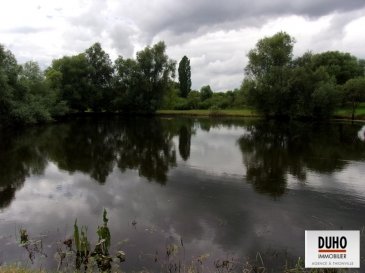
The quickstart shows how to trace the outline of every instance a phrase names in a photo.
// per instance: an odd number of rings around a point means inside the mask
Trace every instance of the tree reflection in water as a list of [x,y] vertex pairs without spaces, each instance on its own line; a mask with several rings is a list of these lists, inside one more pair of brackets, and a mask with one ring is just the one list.
[[171,120],[162,120],[157,118],[105,119],[92,119],[84,118],[65,123],[37,127],[3,131],[0,135],[0,208],[7,207],[14,197],[16,190],[22,186],[26,178],[35,174],[39,175],[43,173],[49,161],[54,162],[59,169],[68,171],[69,173],[80,172],[87,174],[101,184],[105,183],[108,176],[116,166],[123,172],[128,169],[138,170],[139,175],[164,185],[167,180],[167,173],[171,167],[176,166],[176,151],[172,140],[174,136],[179,136],[179,148],[181,157],[187,161],[190,151],[190,144],[193,122],[187,119],[176,123]]
[[284,194],[287,187],[287,181],[289,173],[300,181],[306,181],[307,174],[308,170],[320,173],[331,173],[339,170],[343,168],[347,165],[347,160],[361,160],[365,158],[364,152],[364,145],[355,138],[357,127],[349,124],[335,124],[281,123],[260,121],[246,127],[248,133],[244,135],[238,140],[239,146],[243,155],[243,162],[247,169],[246,178],[249,183],[251,183],[257,192],[267,194],[276,197]]
[[42,174],[49,161],[54,162],[59,169],[68,171],[69,173],[80,172],[87,174],[99,183],[104,184],[115,166],[123,172],[129,169],[137,170],[140,175],[150,181],[166,184],[168,171],[177,165],[176,150],[173,138],[178,137],[178,151],[182,160],[187,161],[191,155],[192,136],[197,130],[209,132],[211,128],[228,128],[239,127],[248,131],[239,138],[238,142],[246,170],[246,178],[256,191],[276,197],[285,193],[289,174],[301,181],[306,181],[308,170],[323,173],[330,173],[346,166],[346,160],[364,160],[363,143],[357,138],[358,126],[347,124],[335,124],[281,123],[234,119],[200,119],[178,118],[173,119],[147,118],[114,118],[84,118],[62,123],[19,130],[3,131],[0,135],[0,208],[7,207],[14,197],[16,190],[22,186],[26,178],[35,174]]

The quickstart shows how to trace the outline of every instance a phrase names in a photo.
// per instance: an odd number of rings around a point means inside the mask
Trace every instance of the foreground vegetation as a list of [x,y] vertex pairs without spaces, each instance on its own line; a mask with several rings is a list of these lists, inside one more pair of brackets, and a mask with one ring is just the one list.
[[[299,262],[296,267],[292,268],[285,268],[277,273],[287,273],[349,273],[353,272],[354,273],[359,271],[354,270],[332,269],[305,269]],[[12,265],[10,266],[4,266],[0,267],[0,273],[35,273],[58,272],[65,272],[63,271],[47,271],[43,269],[32,269],[26,268],[16,265]],[[257,267],[250,264],[246,264],[245,268],[237,272],[247,273],[266,272],[270,272],[264,267]],[[191,273],[218,272],[216,273],[225,272],[231,272],[226,270],[204,271],[200,271],[193,267],[189,267],[185,270],[179,272],[184,273]],[[147,270],[144,270],[139,273],[146,273],[151,272]],[[112,272],[123,272],[122,270]],[[78,272],[77,270],[73,272]]]
[[[104,208],[103,217],[103,224],[97,227],[98,240],[93,245],[88,238],[88,226],[83,226],[79,227],[76,220],[74,224],[73,236],[66,239],[62,242],[57,242],[57,252],[53,256],[58,262],[57,270],[33,269],[18,264],[0,266],[0,273],[35,273],[58,272],[124,272],[121,265],[126,261],[127,255],[121,250],[117,251],[115,255],[110,254],[111,238],[108,222],[107,212]],[[178,253],[182,251],[185,257],[185,248],[182,239],[180,239],[180,245],[170,244],[166,246],[166,254],[161,256],[156,252],[154,259],[154,263],[158,265],[159,272],[178,273],[194,273],[215,272],[219,273],[228,272],[241,272],[245,273],[268,272],[272,272],[272,269],[265,267],[265,262],[260,253],[257,253],[255,258],[243,260],[240,258],[229,258],[229,256],[214,261],[213,265],[207,265],[208,253],[194,258],[190,261],[182,260]],[[33,263],[37,256],[42,256],[48,258],[47,254],[43,251],[43,245],[42,240],[33,240],[28,233],[26,229],[22,228],[19,230],[20,246],[27,252],[29,260]],[[286,263],[276,272],[291,273],[326,273],[357,272],[341,269],[306,269],[304,266],[304,260],[299,257],[292,267]],[[155,269],[151,269],[147,268],[139,272],[155,272]],[[132,221],[132,225],[137,224]]]

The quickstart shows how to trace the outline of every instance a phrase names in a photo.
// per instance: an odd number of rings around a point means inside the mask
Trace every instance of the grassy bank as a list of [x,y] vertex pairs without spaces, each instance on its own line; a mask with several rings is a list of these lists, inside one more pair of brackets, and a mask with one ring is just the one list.
[[157,113],[159,115],[174,115],[193,116],[204,116],[219,115],[223,116],[240,117],[259,117],[259,116],[255,111],[251,109],[246,108],[244,109],[235,109],[213,110],[202,110],[198,109],[194,110],[158,110]]
[[[202,116],[206,117],[209,116],[216,116],[239,117],[261,117],[254,109],[245,108],[243,109],[233,109],[211,110],[208,109],[204,110],[200,109],[192,110],[158,110],[156,115],[162,115],[173,116],[177,115],[180,116]],[[345,107],[339,109],[334,112],[333,118],[338,119],[347,119],[351,120],[352,109],[349,107]],[[365,103],[362,103],[357,109],[355,113],[355,120],[365,120]]]
[[[337,110],[334,115],[336,118],[340,118],[351,119],[352,111],[351,107],[344,107]],[[355,119],[360,120],[365,120],[365,103],[361,103],[357,108],[355,114]]]

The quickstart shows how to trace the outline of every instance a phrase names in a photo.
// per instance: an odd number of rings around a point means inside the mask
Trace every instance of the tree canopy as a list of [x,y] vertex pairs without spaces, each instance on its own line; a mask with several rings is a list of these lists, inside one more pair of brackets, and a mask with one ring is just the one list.
[[136,60],[130,59],[124,59],[120,57],[115,61],[116,77],[115,75],[116,88],[115,92],[122,97],[116,103],[117,110],[130,112],[151,113],[155,111],[161,106],[162,100],[168,88],[169,84],[175,76],[175,69],[176,63],[167,56],[164,42],[160,42],[152,47],[147,47],[143,50],[138,52]]
[[310,118],[314,119],[330,117],[343,100],[348,101],[348,98],[342,90],[344,90],[343,85],[351,79],[364,75],[364,67],[361,61],[355,57],[347,53],[335,52],[330,51],[322,53],[314,54],[308,52],[303,55],[293,59],[293,53],[294,39],[288,34],[284,32],[280,32],[272,36],[264,38],[258,41],[255,48],[250,51],[248,55],[249,62],[245,69],[246,77],[243,86],[247,103],[265,116],[269,116],[293,118]]
[[246,75],[250,81],[251,87],[248,91],[247,96],[250,104],[266,116],[273,115],[278,116],[287,115],[289,109],[287,109],[288,101],[290,97],[289,87],[290,67],[293,55],[293,47],[295,40],[289,35],[283,32],[279,32],[273,36],[264,38],[258,41],[255,48],[248,53],[249,62],[245,69]]
[[364,91],[365,61],[357,58],[349,53],[334,51],[318,53],[307,52],[294,58],[293,53],[295,39],[285,32],[279,32],[272,36],[260,39],[253,49],[249,51],[244,80],[239,88],[215,93],[209,85],[204,85],[199,90],[192,90],[190,59],[186,55],[180,60],[178,68],[178,81],[174,81],[175,77],[176,62],[167,56],[165,43],[161,41],[154,45],[148,46],[138,52],[135,58],[125,58],[121,55],[113,62],[99,43],[95,43],[84,51],[71,56],[66,56],[53,60],[51,65],[43,71],[37,62],[30,61],[20,65],[12,53],[0,44],[0,123],[36,123],[49,121],[70,113],[89,112],[139,113],[150,114],[159,109],[217,109],[250,107],[267,117],[304,118],[318,119],[331,117],[338,106],[351,107],[353,119],[356,108],[365,100]]

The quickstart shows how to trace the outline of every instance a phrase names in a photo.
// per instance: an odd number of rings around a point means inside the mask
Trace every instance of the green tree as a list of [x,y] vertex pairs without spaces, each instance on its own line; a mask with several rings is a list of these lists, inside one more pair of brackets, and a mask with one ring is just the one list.
[[33,123],[44,121],[48,121],[52,119],[51,114],[51,109],[54,105],[54,97],[51,91],[47,87],[44,79],[44,75],[37,62],[29,61],[22,65],[18,77],[18,82],[16,96],[13,105],[12,114],[13,112],[13,118],[20,122]]
[[136,91],[140,77],[138,64],[135,60],[131,59],[125,59],[120,56],[116,59],[114,67],[115,67],[114,88],[115,97],[113,103],[115,110],[120,111],[125,111],[130,112],[136,109],[137,107],[134,100],[135,96],[137,96]]
[[255,48],[248,53],[249,62],[245,69],[246,75],[252,83],[247,93],[248,101],[260,112],[267,116],[271,115],[278,116],[288,115],[288,111],[287,106],[290,99],[288,80],[290,73],[290,66],[293,54],[293,45],[295,41],[291,36],[284,32],[279,32],[273,36],[264,38],[258,41]]
[[61,100],[65,101],[70,109],[71,111],[81,112],[87,110],[89,107],[91,83],[90,82],[90,65],[84,53],[72,56],[66,56],[60,59],[53,60],[52,64],[46,71],[46,76],[47,80],[52,87],[60,89],[59,90]]
[[336,83],[341,85],[345,83],[350,79],[364,75],[364,67],[361,62],[354,56],[350,54],[337,51],[329,51],[313,55],[312,60],[314,68],[324,67],[329,75],[334,77],[336,79]]
[[365,77],[361,77],[357,78],[351,79],[345,83],[344,88],[346,101],[347,101],[351,104],[352,112],[352,119],[353,121],[355,117],[355,113],[356,109],[361,101],[365,100]]
[[196,90],[192,90],[188,95],[187,100],[190,109],[197,109],[199,108],[200,98],[200,93],[197,91]]
[[55,99],[54,95],[45,83],[43,73],[36,62],[28,62],[21,66],[17,64],[16,60],[13,54],[9,51],[0,46],[0,112],[2,120],[12,124],[27,123],[36,123],[52,120],[52,114],[51,110],[55,105]]
[[313,53],[307,52],[302,56],[294,60],[292,64],[292,69],[289,81],[291,102],[288,104],[289,114],[291,118],[329,118],[341,100],[341,95],[339,87],[336,85],[336,81],[334,77],[329,75],[329,74],[324,66],[316,67],[313,63]]
[[178,83],[174,82],[171,82],[168,87],[166,92],[163,98],[161,109],[175,109],[175,106],[178,100],[182,98],[179,97],[179,87]]
[[181,60],[179,64],[178,71],[179,82],[180,94],[181,97],[186,98],[191,90],[191,72],[190,61],[185,55]]
[[89,107],[94,111],[99,111],[111,108],[110,101],[112,99],[111,86],[112,82],[113,66],[108,54],[104,51],[99,43],[95,43],[89,48],[85,51],[85,55],[89,68],[89,79],[90,83],[89,100]]
[[213,91],[211,89],[210,85],[208,85],[201,87],[200,93],[201,99],[203,101],[204,101],[212,97],[213,95]]
[[[4,120],[8,118],[10,113],[11,107],[12,94],[11,79],[10,80],[11,75],[9,75],[9,66],[8,68],[9,61],[11,62],[15,61],[15,63],[16,63],[15,59],[12,54],[9,53],[11,52],[6,51],[4,47],[0,44],[0,119]],[[11,60],[8,59],[11,58]]]
[[151,47],[147,47],[143,50],[138,52],[136,60],[129,59],[125,60],[120,56],[116,61],[115,67],[116,69],[116,76],[114,80],[116,91],[120,99],[116,102],[118,110],[130,112],[151,113],[155,112],[162,104],[164,96],[169,88],[171,82],[175,75],[175,69],[176,63],[170,59],[165,52],[166,48],[164,42],[160,42]]

